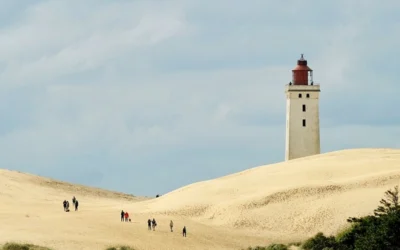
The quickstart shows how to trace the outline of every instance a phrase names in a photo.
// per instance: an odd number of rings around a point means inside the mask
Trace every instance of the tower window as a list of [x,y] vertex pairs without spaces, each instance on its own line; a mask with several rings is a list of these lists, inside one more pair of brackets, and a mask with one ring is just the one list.
[[301,93],[297,95],[299,96],[297,97],[302,98],[302,94]]
[[306,120],[304,118],[302,122],[304,128],[305,126],[306,128]]
[[302,107],[302,111],[305,112],[306,110],[306,105],[303,104]]
[[310,94],[306,94],[306,98],[310,98]]

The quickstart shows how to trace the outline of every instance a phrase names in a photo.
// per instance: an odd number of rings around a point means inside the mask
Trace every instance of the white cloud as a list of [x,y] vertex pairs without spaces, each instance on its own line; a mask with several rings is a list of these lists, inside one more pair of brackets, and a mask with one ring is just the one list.
[[[15,83],[26,84],[33,80],[43,81],[69,74],[77,73],[97,68],[103,65],[108,61],[123,55],[129,51],[147,46],[152,46],[164,40],[182,33],[188,28],[185,23],[184,17],[179,10],[168,7],[160,9],[155,5],[145,6],[129,4],[116,5],[112,3],[92,9],[84,3],[77,6],[66,2],[46,2],[37,6],[34,6],[27,10],[27,16],[24,22],[19,26],[4,30],[0,34],[0,57],[4,61],[10,62],[0,78],[4,81],[11,81]],[[87,16],[76,12],[76,8],[82,8],[89,11]]]

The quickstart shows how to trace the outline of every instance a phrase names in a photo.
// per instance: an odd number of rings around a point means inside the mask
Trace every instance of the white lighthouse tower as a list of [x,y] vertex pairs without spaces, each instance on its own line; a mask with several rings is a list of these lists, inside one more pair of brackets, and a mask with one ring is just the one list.
[[292,71],[292,81],[287,85],[285,90],[287,102],[286,119],[286,140],[285,161],[311,155],[320,154],[320,135],[319,112],[319,102],[320,86],[314,84],[312,79],[313,73],[312,69],[307,66],[307,60],[303,59],[303,53],[297,62],[297,66]]

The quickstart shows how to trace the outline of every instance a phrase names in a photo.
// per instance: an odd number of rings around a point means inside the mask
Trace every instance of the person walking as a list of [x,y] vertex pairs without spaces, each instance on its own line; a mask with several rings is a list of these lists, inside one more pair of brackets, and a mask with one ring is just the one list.
[[183,237],[186,237],[186,227],[184,225],[183,232]]
[[75,200],[74,204],[75,206],[75,211],[79,211],[78,210],[79,203],[78,200]]
[[125,212],[125,222],[128,222],[129,217],[129,213],[127,212]]
[[121,212],[121,222],[125,221],[124,220],[124,218],[125,214],[123,210]]
[[155,231],[155,226],[156,228],[157,224],[154,218],[153,217],[152,223],[153,231]]
[[172,233],[173,231],[173,221],[171,219],[170,224],[170,229]]
[[148,219],[147,224],[148,222],[148,230],[151,230],[151,226],[152,222],[151,219]]
[[67,201],[65,200],[64,199],[63,204],[64,211],[66,211]]

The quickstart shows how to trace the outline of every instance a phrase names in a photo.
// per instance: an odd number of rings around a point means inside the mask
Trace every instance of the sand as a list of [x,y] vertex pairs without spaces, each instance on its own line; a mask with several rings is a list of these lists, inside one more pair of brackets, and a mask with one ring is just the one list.
[[[57,249],[103,249],[108,245],[125,244],[141,249],[219,249],[240,249],[253,245],[265,245],[271,242],[286,242],[299,241],[320,231],[329,234],[335,233],[346,225],[346,217],[371,214],[386,190],[400,184],[400,149],[353,149],[333,152],[275,164],[257,167],[238,173],[207,181],[191,184],[157,198],[147,199],[78,185],[74,185],[28,174],[6,170],[0,170],[0,244],[9,241],[19,241],[48,246]],[[63,212],[62,201],[67,198],[70,202],[74,194],[80,202],[79,211]],[[120,209],[128,210],[133,221],[130,223],[120,222]],[[147,230],[147,219],[155,217],[158,224],[155,232]],[[187,238],[182,238],[181,231],[184,224],[188,230]],[[175,225],[175,232],[169,232],[169,222],[172,218]]]

